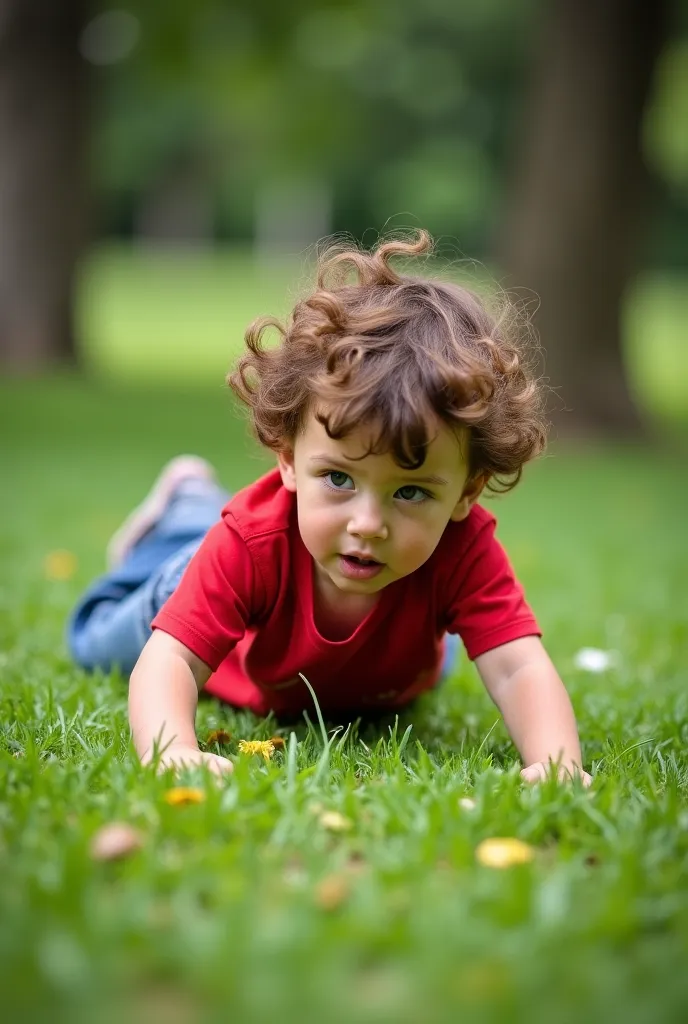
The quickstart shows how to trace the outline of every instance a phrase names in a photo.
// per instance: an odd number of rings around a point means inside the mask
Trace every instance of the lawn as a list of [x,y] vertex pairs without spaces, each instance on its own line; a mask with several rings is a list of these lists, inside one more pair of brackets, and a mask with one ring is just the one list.
[[[0,432],[5,480],[0,538],[0,988],[6,1020],[149,1021],[455,1022],[680,1022],[688,1004],[688,721],[686,604],[688,483],[675,454],[627,450],[555,451],[531,468],[517,492],[495,502],[501,533],[543,625],[547,644],[567,682],[579,717],[586,766],[596,775],[594,789],[521,786],[513,749],[469,662],[461,661],[449,683],[399,719],[333,733],[328,755],[314,713],[293,731],[206,700],[199,711],[198,735],[225,728],[237,772],[222,785],[195,776],[205,798],[199,804],[172,806],[164,798],[175,782],[139,768],[128,741],[125,681],[115,674],[90,677],[70,665],[62,640],[64,619],[83,585],[101,568],[104,542],[168,455],[194,450],[215,461],[230,488],[246,484],[264,466],[223,389],[161,392],[56,378],[0,386]],[[93,860],[90,843],[97,828],[110,821],[130,822],[141,835],[141,850],[117,863]],[[518,837],[532,848],[532,861],[502,871],[479,863],[479,842],[488,837]],[[238,740],[278,735],[287,743],[269,762],[237,753]],[[596,675],[576,667],[576,653],[585,646],[612,652],[610,668]],[[74,556],[49,561],[55,550]]]

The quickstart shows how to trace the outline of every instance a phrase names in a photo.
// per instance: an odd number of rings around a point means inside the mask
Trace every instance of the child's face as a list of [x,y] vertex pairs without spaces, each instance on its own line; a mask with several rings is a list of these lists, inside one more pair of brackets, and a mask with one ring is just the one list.
[[467,485],[468,468],[458,435],[438,420],[435,437],[428,446],[426,460],[418,470],[406,470],[396,463],[391,454],[367,455],[372,430],[364,425],[340,440],[331,440],[315,415],[310,414],[304,430],[297,436],[293,452],[278,456],[284,486],[297,493],[299,532],[321,575],[321,582],[327,579],[342,592],[363,595],[375,594],[394,581],[414,572],[431,556],[449,521],[465,518],[481,490],[482,484]]

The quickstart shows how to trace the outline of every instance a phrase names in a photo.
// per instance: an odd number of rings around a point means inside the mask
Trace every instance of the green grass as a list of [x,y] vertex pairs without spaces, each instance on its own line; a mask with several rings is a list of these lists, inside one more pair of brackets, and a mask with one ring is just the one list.
[[[265,464],[248,443],[222,389],[187,394],[91,387],[69,378],[0,387],[0,431],[4,477],[0,559],[0,985],[4,1020],[166,1021],[449,1022],[681,1022],[688,1004],[688,715],[686,606],[688,483],[675,455],[637,450],[556,451],[531,469],[517,492],[496,502],[501,533],[545,630],[546,642],[569,686],[580,722],[586,765],[596,774],[595,788],[521,787],[513,749],[471,666],[463,661],[448,684],[394,721],[338,733],[325,761],[319,730],[297,725],[294,745],[268,765],[236,754],[236,741],[291,731],[206,700],[200,708],[199,736],[218,725],[230,730],[237,772],[222,786],[200,778],[208,798],[198,806],[169,807],[163,797],[172,782],[139,767],[128,743],[125,682],[115,674],[88,676],[71,666],[62,641],[64,619],[83,585],[101,568],[104,543],[166,457],[185,449],[213,458],[231,488],[249,482]],[[130,821],[144,834],[143,850],[121,863],[94,863],[89,854],[90,838],[101,823]],[[477,864],[475,846],[488,836],[519,836],[537,850],[533,863],[500,872]],[[573,656],[583,645],[615,650],[615,666],[600,676],[576,670]],[[64,582],[44,578],[45,554],[63,547],[78,556],[77,575]],[[319,905],[319,883],[331,875],[343,885],[344,899],[335,910]],[[331,833],[320,824],[321,809],[339,810],[353,823],[349,832]],[[458,805],[469,794],[477,804],[472,811]]]
[[267,314],[285,316],[299,288],[294,283],[306,268],[292,261],[261,264],[253,261],[245,250],[238,248],[203,251],[134,249],[109,245],[92,251],[82,265],[77,308],[78,330],[83,350],[92,367],[104,376],[126,382],[211,384],[222,377],[233,357],[242,349],[245,326],[254,318]]
[[[83,351],[93,368],[107,378],[132,383],[194,383],[207,386],[220,379],[242,346],[245,326],[258,315],[284,316],[297,296],[312,282],[306,259],[261,264],[252,260],[247,252],[238,248],[187,252],[107,246],[92,251],[83,264],[79,287],[78,326]],[[685,343],[685,325],[688,319],[688,288],[685,277],[647,274],[640,277],[631,289],[623,312],[626,357],[630,381],[639,402],[655,419],[688,421],[688,347]],[[474,286],[478,275],[471,274],[467,283]]]

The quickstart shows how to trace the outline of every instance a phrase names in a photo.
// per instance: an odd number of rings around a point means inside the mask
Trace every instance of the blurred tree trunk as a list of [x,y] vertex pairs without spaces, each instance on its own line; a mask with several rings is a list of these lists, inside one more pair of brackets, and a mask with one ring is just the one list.
[[603,435],[640,433],[643,424],[629,391],[622,358],[620,320],[622,297],[634,273],[648,183],[641,150],[641,123],[653,69],[664,35],[667,0],[552,0],[544,9],[545,24],[539,47],[533,92],[522,129],[523,147],[507,214],[500,261],[510,284],[534,291],[540,300],[535,322],[545,354],[545,374],[560,396],[553,417],[564,432]]
[[51,363],[75,361],[72,321],[72,298],[75,264],[85,242],[88,204],[85,146],[88,115],[88,71],[77,47],[87,8],[87,0],[0,0],[0,363],[16,370],[38,369]]

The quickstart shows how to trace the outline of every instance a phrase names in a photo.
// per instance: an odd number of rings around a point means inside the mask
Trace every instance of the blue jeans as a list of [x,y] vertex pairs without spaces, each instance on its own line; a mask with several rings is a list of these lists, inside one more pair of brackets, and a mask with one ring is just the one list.
[[193,480],[180,485],[160,520],[136,545],[121,564],[97,580],[88,590],[75,609],[68,624],[67,641],[72,656],[79,665],[90,670],[98,668],[108,671],[116,666],[127,676],[132,670],[151,632],[150,623],[177,586],[189,562],[209,529],[218,521],[222,509],[231,496],[218,486],[203,480]]
[[[101,577],[92,585],[78,604],[69,621],[67,635],[68,646],[76,663],[89,670],[100,669],[107,671],[117,667],[125,674],[130,674],[151,632],[150,624],[159,610],[176,588],[188,564],[207,532],[218,520],[223,507],[229,499],[229,494],[216,485],[204,480],[192,480],[180,486],[157,523],[129,553],[123,563]],[[459,636],[446,634],[442,679],[454,668],[460,646]]]

